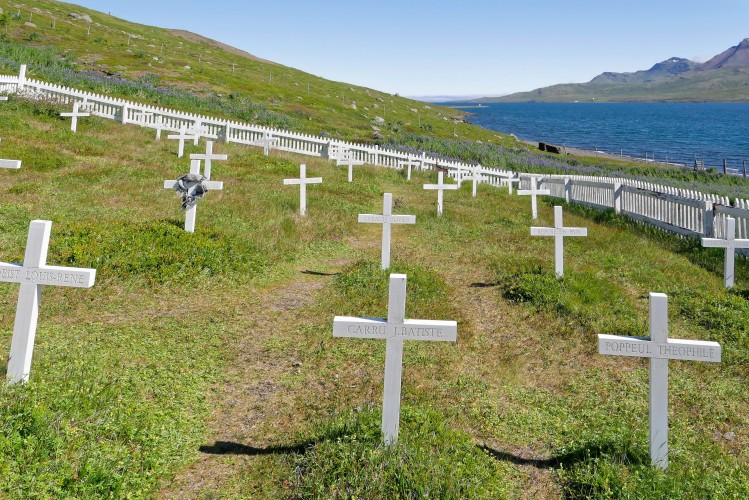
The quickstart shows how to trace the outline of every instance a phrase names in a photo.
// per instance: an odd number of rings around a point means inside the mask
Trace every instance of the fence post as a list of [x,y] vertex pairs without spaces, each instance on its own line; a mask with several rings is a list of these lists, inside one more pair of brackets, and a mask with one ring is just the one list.
[[704,201],[703,226],[703,237],[714,237],[714,212],[713,203],[710,201]]
[[746,170],[746,160],[743,160],[743,176],[745,179],[747,175]]
[[564,180],[564,194],[565,202],[569,204],[571,201],[571,182],[569,177],[565,177]]
[[725,175],[727,172],[727,159],[724,158],[723,161],[723,174]]
[[621,213],[621,204],[623,189],[622,182],[615,182],[613,190],[613,204],[616,215]]
[[26,75],[27,65],[23,63],[20,67],[17,85],[17,93],[23,90],[25,85],[26,79]]
[[127,124],[128,104],[126,103],[122,105],[121,125],[122,124]]
[[223,138],[225,143],[228,143],[230,138],[231,128],[229,121],[227,121],[225,125],[224,133],[224,137]]

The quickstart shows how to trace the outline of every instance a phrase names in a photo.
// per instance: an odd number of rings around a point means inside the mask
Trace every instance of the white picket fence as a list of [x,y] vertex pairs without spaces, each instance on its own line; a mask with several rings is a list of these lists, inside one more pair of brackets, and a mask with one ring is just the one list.
[[[178,131],[183,127],[207,137],[215,137],[227,142],[252,145],[267,136],[277,139],[273,149],[334,160],[350,156],[369,164],[399,169],[399,162],[416,161],[422,170],[441,169],[455,179],[471,173],[472,164],[433,158],[425,153],[416,155],[371,145],[354,143],[178,111],[120,99],[26,78],[26,68],[23,64],[18,75],[0,75],[0,93],[14,93],[34,99],[47,100],[69,104],[80,101],[82,109],[101,117],[166,131]],[[590,176],[529,174],[481,166],[482,182],[498,187],[506,184],[508,178],[520,178],[520,188],[529,189],[532,176],[536,178],[542,188],[548,188],[554,197],[563,198],[570,203],[578,203],[597,208],[610,208],[619,213],[666,230],[689,236],[723,237],[725,216],[736,218],[737,238],[749,238],[749,201],[736,199],[732,205],[728,199],[704,193],[626,179]]]

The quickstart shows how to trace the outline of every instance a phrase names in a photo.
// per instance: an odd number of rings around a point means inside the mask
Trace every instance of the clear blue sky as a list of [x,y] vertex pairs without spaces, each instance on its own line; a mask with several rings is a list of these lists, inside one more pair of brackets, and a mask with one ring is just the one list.
[[256,56],[327,78],[409,96],[450,95],[493,95],[528,90],[557,83],[585,82],[604,71],[637,71],[674,56],[703,61],[749,37],[749,0],[465,0],[461,1],[423,0],[255,0],[228,2],[135,0],[80,0],[78,4],[138,23],[192,31],[250,52]]

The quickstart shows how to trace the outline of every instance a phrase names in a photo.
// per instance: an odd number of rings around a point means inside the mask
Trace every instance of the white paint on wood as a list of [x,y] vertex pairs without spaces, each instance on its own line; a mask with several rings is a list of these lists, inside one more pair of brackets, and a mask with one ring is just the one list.
[[14,160],[0,159],[0,168],[11,169],[20,169],[21,167],[21,161],[19,160]]
[[415,160],[409,159],[405,161],[398,161],[398,168],[407,168],[407,180],[410,181],[412,174],[412,167],[417,167],[423,163]]
[[263,151],[265,156],[268,156],[270,151],[271,147],[275,145],[279,142],[279,138],[271,136],[268,132],[264,132],[263,137],[254,141],[252,144],[258,146],[263,146]]
[[184,145],[186,140],[193,140],[198,137],[194,134],[188,133],[186,126],[183,125],[180,130],[180,134],[171,134],[167,135],[167,140],[178,140],[178,156],[179,158],[183,157],[184,153]]
[[89,117],[90,113],[80,111],[80,107],[81,103],[78,101],[76,101],[73,106],[73,111],[69,113],[64,112],[59,115],[65,117],[72,117],[71,124],[71,131],[76,132],[77,130],[77,122],[79,117]]
[[386,347],[383,404],[382,429],[384,440],[387,445],[395,444],[398,438],[401,392],[403,340],[455,341],[457,337],[457,322],[451,321],[405,319],[406,283],[408,277],[404,274],[390,274],[388,309],[388,319],[377,319],[335,316],[333,324],[333,337],[369,338],[386,339]]
[[206,141],[206,152],[203,154],[190,154],[190,160],[204,160],[204,176],[209,179],[211,178],[211,174],[212,162],[214,160],[220,161],[224,161],[228,159],[228,155],[224,154],[213,154],[213,141]]
[[300,215],[306,216],[306,188],[307,184],[321,184],[323,180],[321,177],[313,178],[306,178],[306,164],[300,164],[300,177],[297,179],[283,179],[283,185],[300,185]]
[[35,335],[40,305],[42,286],[46,285],[90,288],[95,283],[96,269],[49,266],[46,262],[52,223],[51,221],[35,220],[30,223],[23,265],[0,262],[0,281],[17,283],[21,284],[18,300],[7,372],[8,384],[21,383],[28,381],[31,365]]
[[383,208],[383,215],[367,214],[359,214],[358,219],[358,223],[378,223],[382,224],[382,238],[381,261],[382,269],[388,269],[390,265],[391,229],[391,224],[416,224],[416,217],[412,215],[392,215],[392,193],[384,193]]
[[581,227],[563,227],[562,206],[554,206],[554,228],[542,227],[531,227],[530,232],[531,236],[553,236],[555,240],[555,268],[556,276],[562,277],[564,273],[563,238],[571,236],[587,236],[587,228]]
[[724,286],[730,288],[734,286],[735,278],[735,250],[741,248],[749,248],[749,239],[736,239],[736,230],[735,219],[731,217],[726,217],[725,224],[725,238],[702,238],[702,247],[725,248],[724,265]]
[[600,354],[650,358],[649,429],[649,451],[652,464],[657,468],[666,469],[668,465],[668,360],[673,359],[697,361],[721,362],[721,345],[715,342],[674,339],[668,339],[668,318],[667,295],[660,293],[649,293],[649,337],[632,337],[598,334],[598,348]]
[[[194,232],[196,219],[197,203],[185,210],[185,231],[192,233]],[[204,184],[208,190],[223,190],[223,182],[219,181],[209,181],[204,182]],[[191,161],[190,174],[200,174],[200,169],[201,161],[196,159]],[[177,185],[177,180],[164,180],[164,189],[174,189]],[[193,190],[197,187],[197,183],[188,186],[188,191]]]
[[344,165],[348,165],[348,175],[347,179],[350,184],[353,180],[353,166],[359,166],[364,165],[364,161],[359,160],[355,160],[352,153],[349,151],[344,154],[342,158],[337,159],[336,162],[337,166]]
[[534,220],[538,218],[537,196],[544,195],[549,195],[551,194],[549,189],[538,189],[538,179],[534,175],[530,179],[530,190],[524,190],[518,189],[517,192],[518,195],[531,195],[532,217]]
[[437,215],[441,217],[443,210],[443,190],[457,190],[459,185],[453,184],[444,184],[444,178],[443,173],[441,170],[438,174],[438,184],[427,184],[423,185],[423,189],[428,190],[437,190]]

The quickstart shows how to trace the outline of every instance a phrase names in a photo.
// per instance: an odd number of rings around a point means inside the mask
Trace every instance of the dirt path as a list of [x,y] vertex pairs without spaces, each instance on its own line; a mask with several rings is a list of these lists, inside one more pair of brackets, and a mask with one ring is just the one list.
[[[267,424],[278,412],[277,408],[292,406],[293,396],[279,382],[288,372],[301,365],[302,361],[280,356],[264,347],[276,330],[282,330],[299,321],[295,312],[311,302],[330,279],[331,273],[320,273],[302,268],[287,282],[277,289],[258,291],[256,302],[238,314],[236,342],[229,348],[233,355],[222,384],[216,387],[211,398],[216,406],[207,425],[209,430],[197,461],[185,468],[158,494],[158,498],[205,498],[216,492],[252,459],[263,453],[262,449],[278,442],[279,438]],[[324,263],[326,269],[341,268],[350,263],[347,259]]]

